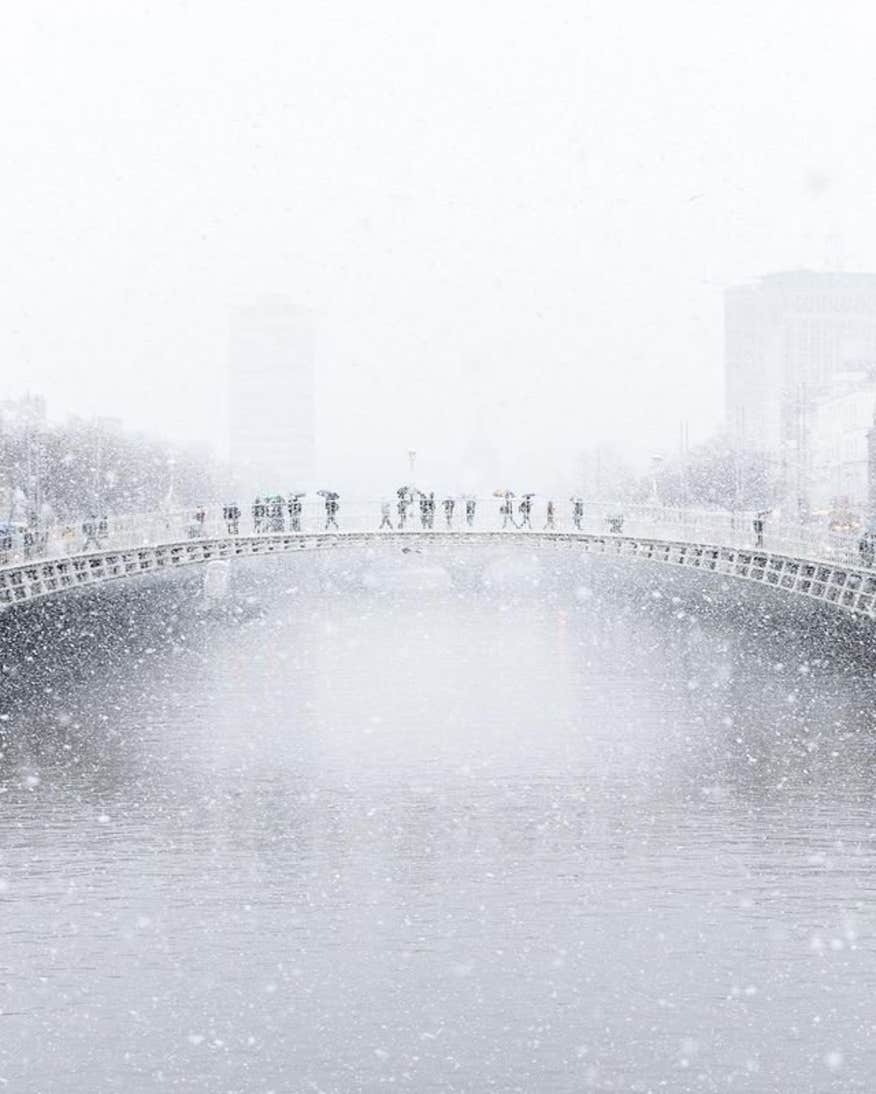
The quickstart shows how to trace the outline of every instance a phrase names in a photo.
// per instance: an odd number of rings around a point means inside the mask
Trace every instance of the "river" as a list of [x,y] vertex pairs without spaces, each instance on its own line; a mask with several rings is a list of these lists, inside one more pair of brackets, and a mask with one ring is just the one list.
[[537,558],[528,571],[498,559],[488,577],[461,581],[441,568],[386,560],[306,575],[306,560],[277,566],[235,609],[202,613],[194,600],[157,589],[155,610],[115,597],[110,632],[90,630],[86,615],[61,654],[45,643],[4,678],[0,698],[0,1089],[48,1094],[123,1092],[443,1092],[872,1091],[876,1082],[876,888],[874,825],[876,688],[865,658],[829,655],[817,632],[714,611],[699,590],[676,600],[651,572],[632,589],[601,579],[599,569]]

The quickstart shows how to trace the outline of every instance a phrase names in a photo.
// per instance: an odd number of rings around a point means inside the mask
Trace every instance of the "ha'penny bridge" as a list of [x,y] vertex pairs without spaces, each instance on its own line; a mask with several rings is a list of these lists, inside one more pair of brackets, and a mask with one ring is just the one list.
[[337,528],[327,529],[324,508],[312,502],[304,506],[293,531],[291,519],[262,523],[258,532],[223,518],[222,508],[198,513],[158,513],[109,517],[86,546],[79,525],[52,528],[28,544],[7,540],[0,548],[0,611],[109,582],[174,571],[187,567],[220,563],[225,567],[234,560],[318,551],[441,551],[482,547],[516,550],[553,548],[580,554],[655,564],[768,587],[788,596],[803,597],[864,618],[876,618],[876,570],[858,535],[833,533],[823,528],[767,520],[761,535],[754,533],[754,514],[683,510],[651,506],[625,507],[622,521],[606,519],[605,508],[593,503],[575,514],[569,509],[546,520],[544,506],[533,505],[529,527],[507,517],[494,497],[477,502],[476,518],[467,523],[462,503],[450,522],[440,510],[427,523],[409,515],[403,529],[383,523],[380,503],[341,501]]

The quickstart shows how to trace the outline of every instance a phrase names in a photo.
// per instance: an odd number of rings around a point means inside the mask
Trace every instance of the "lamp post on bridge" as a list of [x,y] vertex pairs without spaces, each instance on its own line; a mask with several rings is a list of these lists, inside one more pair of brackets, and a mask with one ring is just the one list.
[[176,461],[173,456],[169,456],[166,461],[166,465],[168,470],[168,486],[164,501],[164,506],[168,511],[172,510],[174,504],[175,474]]
[[660,468],[663,462],[663,456],[656,454],[651,456],[651,502],[655,507],[659,507],[660,501],[657,476]]

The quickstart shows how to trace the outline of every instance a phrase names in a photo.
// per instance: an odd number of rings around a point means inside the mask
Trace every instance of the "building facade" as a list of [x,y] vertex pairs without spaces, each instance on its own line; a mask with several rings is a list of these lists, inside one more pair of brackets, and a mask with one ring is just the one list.
[[876,525],[876,413],[874,417],[867,434],[868,468],[868,524],[872,526]]
[[313,484],[315,453],[315,389],[313,341],[309,319],[285,297],[264,297],[236,317],[232,330],[230,358],[229,451],[233,474],[242,491],[265,495],[310,489]]
[[725,383],[727,428],[737,451],[764,454],[769,461],[775,495],[803,511],[812,507],[817,448],[819,461],[833,441],[819,441],[814,434],[833,416],[847,412],[836,408],[818,411],[823,400],[846,399],[849,391],[837,394],[837,379],[852,374],[869,375],[876,367],[876,274],[797,271],[767,275],[751,284],[729,288],[725,293]]
[[44,464],[45,457],[44,438],[47,426],[46,400],[43,396],[27,394],[19,398],[0,401],[0,520],[31,520],[39,510],[45,473]]
[[871,427],[876,403],[876,378],[871,374],[840,374],[835,379],[831,389],[822,393],[813,405],[809,443],[811,455],[810,504],[816,512],[849,512],[863,516],[869,512],[869,466],[868,433]]

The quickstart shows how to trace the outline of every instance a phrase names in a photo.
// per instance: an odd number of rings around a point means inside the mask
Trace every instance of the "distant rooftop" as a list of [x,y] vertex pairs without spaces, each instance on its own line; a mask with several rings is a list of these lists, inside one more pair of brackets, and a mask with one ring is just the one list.
[[813,290],[822,292],[826,290],[857,290],[876,291],[876,272],[822,271],[800,269],[766,274],[733,288],[746,288],[761,287],[775,289]]

